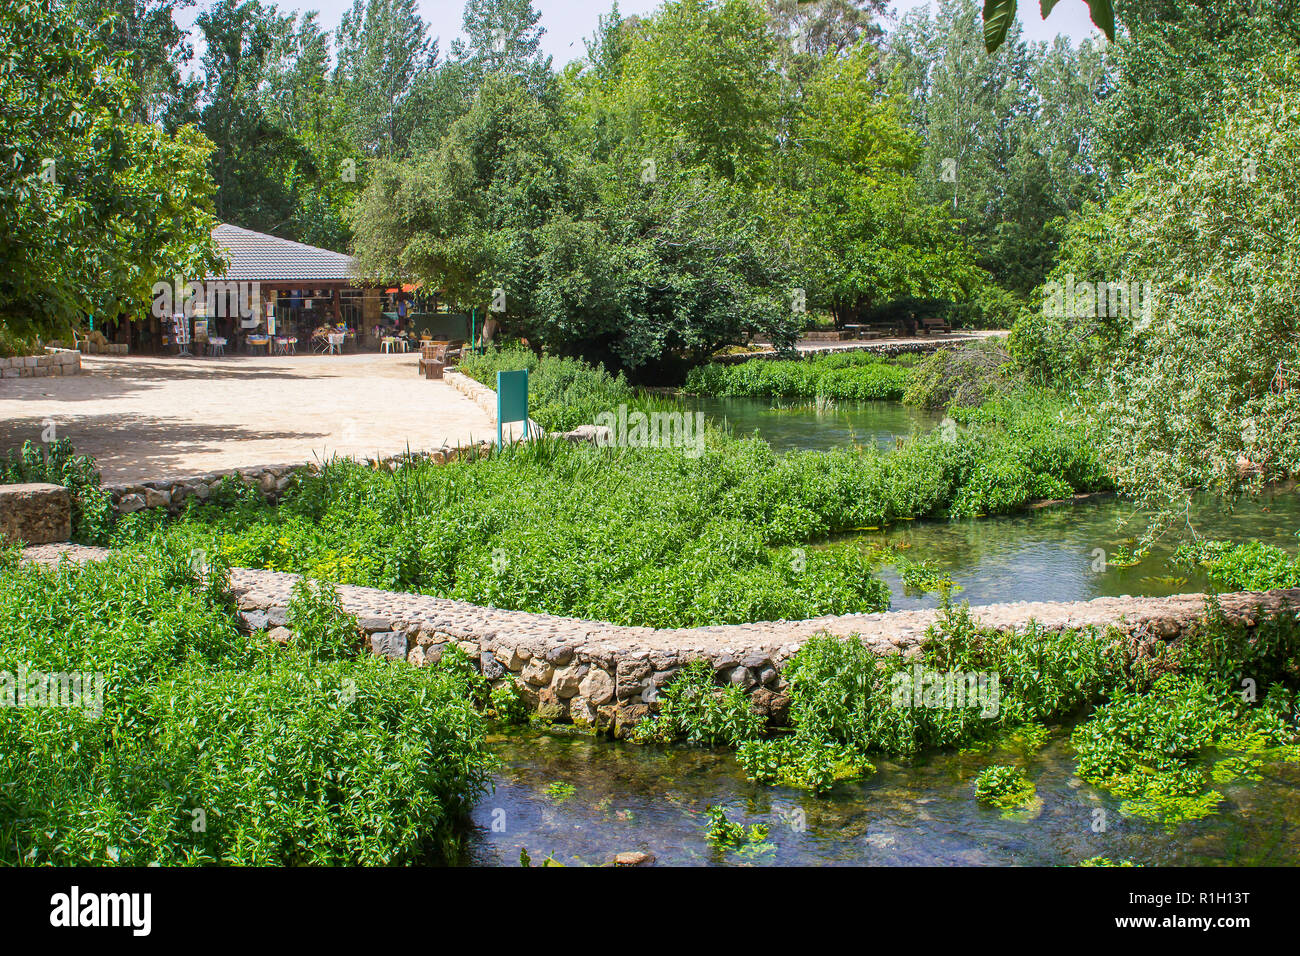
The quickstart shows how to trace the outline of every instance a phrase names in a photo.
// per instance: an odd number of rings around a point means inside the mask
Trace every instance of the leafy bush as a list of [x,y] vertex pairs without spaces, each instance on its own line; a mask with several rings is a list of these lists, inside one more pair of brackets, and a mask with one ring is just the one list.
[[485,789],[490,763],[482,723],[460,674],[439,668],[418,670],[368,657],[318,661],[320,648],[274,645],[261,634],[243,635],[229,599],[200,579],[187,548],[173,546],[113,555],[103,563],[46,568],[18,564],[12,552],[0,565],[0,672],[103,675],[102,714],[89,707],[0,707],[0,861],[9,864],[387,864],[435,858],[468,805]]
[[362,635],[355,618],[344,612],[336,591],[331,585],[304,578],[294,584],[287,616],[287,626],[304,645],[313,661],[318,662],[353,659],[361,649]]
[[717,806],[709,806],[706,811],[708,823],[706,839],[710,845],[720,848],[738,848],[754,844],[762,844],[767,838],[769,827],[765,824],[753,824],[747,830],[744,825],[728,820],[724,808]]
[[998,341],[938,349],[912,370],[902,401],[906,404],[927,408],[972,407],[981,405],[992,399],[1003,397],[1017,385],[1011,370],[1011,357]]
[[695,660],[684,666],[660,694],[658,715],[636,725],[633,740],[644,743],[652,741],[669,742],[680,740],[698,744],[737,746],[762,734],[764,727],[763,719],[751,708],[749,699],[738,686],[730,685],[724,689],[715,686],[713,669],[707,661]]
[[[1300,622],[1292,613],[1263,618],[1253,631],[1228,623],[1216,603],[1209,603],[1205,622],[1184,641],[1170,667],[1156,668],[1154,681],[1138,680],[1117,687],[1111,699],[1075,729],[1073,737],[1081,777],[1124,798],[1122,811],[1171,824],[1184,819],[1196,819],[1214,812],[1223,797],[1212,785],[1250,775],[1263,757],[1300,761],[1300,711],[1297,707],[1297,676],[1300,672]],[[1213,763],[1214,755],[1229,755]]]
[[800,618],[887,608],[889,591],[873,574],[874,557],[849,543],[792,551],[840,532],[924,516],[1006,513],[1034,499],[1109,487],[1105,469],[1094,451],[1090,423],[1067,406],[1044,396],[1021,397],[970,410],[961,427],[939,428],[886,453],[873,448],[776,455],[766,443],[708,431],[701,456],[691,458],[674,449],[598,449],[557,440],[534,442],[488,459],[440,465],[412,462],[390,471],[339,460],[290,486],[278,508],[231,492],[223,506],[190,502],[184,517],[159,529],[160,518],[123,522],[115,539],[122,544],[160,534],[221,555],[233,566],[291,571],[343,583],[426,593],[495,606],[658,627]]

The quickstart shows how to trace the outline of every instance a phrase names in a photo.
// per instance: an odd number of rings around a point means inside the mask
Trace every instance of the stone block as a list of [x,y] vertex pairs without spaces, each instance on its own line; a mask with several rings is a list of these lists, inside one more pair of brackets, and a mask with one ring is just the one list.
[[21,540],[29,544],[47,544],[67,541],[71,535],[71,502],[66,488],[58,485],[42,483],[0,485],[0,539]]

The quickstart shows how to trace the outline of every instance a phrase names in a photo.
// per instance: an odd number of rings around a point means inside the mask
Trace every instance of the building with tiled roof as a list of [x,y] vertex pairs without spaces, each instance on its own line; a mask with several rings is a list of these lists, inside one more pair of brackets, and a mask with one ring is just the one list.
[[356,275],[356,262],[351,256],[223,223],[212,229],[212,236],[228,268],[220,275],[206,276],[206,280],[255,281],[264,285],[284,283],[351,283]]

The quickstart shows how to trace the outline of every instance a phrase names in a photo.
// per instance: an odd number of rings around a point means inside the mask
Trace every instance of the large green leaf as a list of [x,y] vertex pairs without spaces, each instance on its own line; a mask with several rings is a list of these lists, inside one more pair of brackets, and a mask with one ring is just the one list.
[[991,53],[997,49],[1004,41],[1011,24],[1015,17],[1018,0],[985,0],[983,12],[984,26],[984,37],[987,51]]
[[[993,53],[1003,42],[1016,13],[1017,0],[984,0],[984,34],[987,52]],[[1113,42],[1115,32],[1115,18],[1113,0],[1084,0],[1088,5],[1092,22]],[[1040,0],[1041,15],[1046,20],[1059,0]]]

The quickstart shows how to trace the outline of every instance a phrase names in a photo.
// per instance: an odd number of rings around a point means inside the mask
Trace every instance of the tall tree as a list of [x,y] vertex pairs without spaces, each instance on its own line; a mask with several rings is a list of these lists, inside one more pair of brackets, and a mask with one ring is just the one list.
[[212,183],[204,166],[211,146],[189,126],[169,135],[155,125],[132,121],[140,95],[130,78],[130,65],[113,56],[58,3],[47,0],[0,6],[0,127],[6,131],[0,149],[0,324],[16,335],[61,335],[78,325],[85,314],[114,316],[147,306],[154,281],[173,273],[202,274],[217,261],[211,239]]
[[108,53],[125,55],[131,63],[138,94],[131,115],[136,121],[160,123],[170,130],[192,119],[197,84],[183,75],[193,56],[193,48],[187,35],[176,22],[176,13],[194,6],[196,0],[67,0],[69,10],[78,21],[94,32]]
[[1076,208],[1099,189],[1094,159],[1096,148],[1092,117],[1106,87],[1102,49],[1087,41],[1076,50],[1060,39],[1050,47],[1024,43],[1017,24],[1010,25],[1006,40],[994,54],[987,53],[981,38],[980,8],[974,0],[941,0],[935,16],[922,9],[905,16],[891,41],[888,55],[893,85],[910,99],[909,114],[925,145],[917,172],[925,196],[948,204],[965,223],[963,231],[979,253],[980,263],[1003,286],[1025,295],[1043,279],[1059,237],[1052,221]]
[[638,41],[629,51],[625,60],[618,107],[627,126],[628,138],[642,144],[646,156],[662,156],[684,165],[704,164],[726,178],[735,179],[766,158],[776,139],[779,79],[772,66],[777,47],[762,11],[750,0],[678,0],[668,3],[637,28]]
[[551,58],[540,53],[540,40],[545,31],[540,25],[541,14],[534,9],[530,0],[466,0],[463,15],[463,29],[467,39],[453,41],[453,57],[463,65],[469,88],[476,91],[489,76],[519,78],[536,96],[552,88]]
[[1229,90],[1239,89],[1255,75],[1255,66],[1275,50],[1300,48],[1300,5],[1293,0],[1221,0],[1210,5],[1196,0],[1120,0],[1118,12],[1123,28],[1113,48],[1115,87],[1099,116],[1101,156],[1116,179],[1154,159],[1168,158],[1176,149],[1193,147],[1228,100]]
[[368,155],[403,155],[419,117],[413,115],[412,104],[419,101],[417,92],[427,84],[438,57],[437,41],[429,38],[426,24],[417,11],[415,0],[355,0],[351,9],[344,15],[337,36],[338,63],[336,76],[340,93],[348,105],[353,141]]

